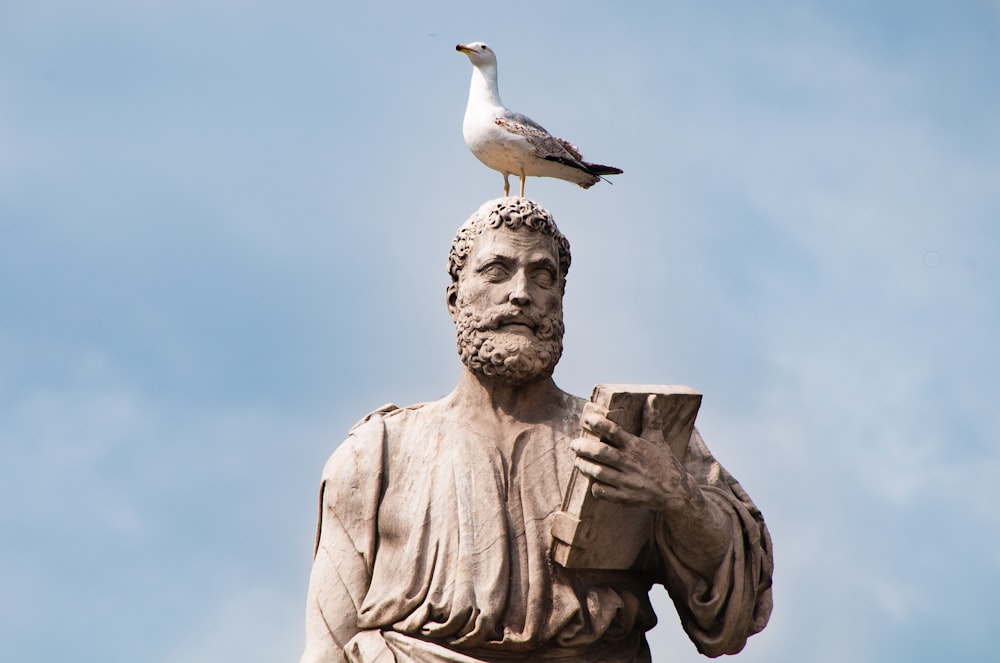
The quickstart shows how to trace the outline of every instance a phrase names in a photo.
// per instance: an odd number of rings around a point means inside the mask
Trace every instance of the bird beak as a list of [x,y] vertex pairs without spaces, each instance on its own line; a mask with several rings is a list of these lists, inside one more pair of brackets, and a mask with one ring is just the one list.
[[473,52],[473,50],[462,44],[458,44],[457,46],[456,44],[455,50],[460,52],[467,53]]

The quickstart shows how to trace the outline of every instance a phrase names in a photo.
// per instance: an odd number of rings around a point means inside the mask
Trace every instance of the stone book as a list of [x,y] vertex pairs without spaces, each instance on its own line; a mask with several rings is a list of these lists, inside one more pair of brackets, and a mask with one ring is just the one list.
[[[552,528],[553,542],[552,559],[565,568],[620,570],[631,568],[647,539],[647,534],[653,515],[648,509],[620,504],[596,497],[592,492],[593,481],[574,468],[565,493],[561,511],[555,515]],[[608,418],[631,433],[669,445],[676,458],[683,460],[692,432],[702,397],[700,393],[688,387],[676,385],[655,385],[599,384],[594,387],[591,402],[608,409]],[[580,436],[597,439],[594,434],[584,429]]]

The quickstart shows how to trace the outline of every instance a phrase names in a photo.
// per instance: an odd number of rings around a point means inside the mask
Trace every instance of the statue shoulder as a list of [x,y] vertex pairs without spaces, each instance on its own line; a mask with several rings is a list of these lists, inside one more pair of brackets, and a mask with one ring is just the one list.
[[381,445],[387,437],[391,438],[401,430],[408,428],[407,423],[413,421],[411,415],[425,408],[429,403],[421,403],[400,407],[392,403],[388,403],[367,414],[351,427],[345,444],[340,446],[361,447],[367,447],[373,445]]
[[323,475],[325,480],[329,480],[346,472],[349,477],[357,468],[382,466],[388,440],[398,436],[401,428],[405,428],[408,414],[422,408],[426,404],[418,404],[405,407],[400,407],[392,403],[388,403],[367,414],[350,428],[348,435],[333,451],[325,465]]
[[387,427],[386,420],[392,419],[410,408],[401,408],[393,403],[388,403],[368,413],[351,427],[347,436],[333,451],[327,461],[323,471],[324,482],[330,482],[340,478],[351,482],[358,468],[371,468],[381,466]]
[[387,403],[365,415],[364,417],[353,425],[350,430],[350,434],[354,434],[357,431],[366,427],[370,424],[385,424],[386,421],[405,416],[408,413],[416,411],[425,407],[428,403],[420,403],[411,405],[404,407],[400,407],[392,403]]
[[352,434],[375,418],[379,418],[396,411],[400,410],[399,406],[398,406],[393,403],[387,403],[372,411],[367,414],[350,428],[350,434]]

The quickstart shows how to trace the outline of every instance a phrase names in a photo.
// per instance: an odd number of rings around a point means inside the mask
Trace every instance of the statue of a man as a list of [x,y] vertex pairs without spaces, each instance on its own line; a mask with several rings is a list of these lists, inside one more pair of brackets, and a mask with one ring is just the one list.
[[[551,376],[562,352],[562,300],[570,259],[569,245],[545,209],[526,198],[503,198],[484,204],[459,230],[450,249],[447,305],[457,329],[458,350],[465,368],[454,391],[438,401],[401,408],[387,406],[365,418],[333,454],[323,473],[317,542],[308,595],[304,663],[540,661],[627,663],[651,660],[645,634],[657,622],[647,595],[654,582],[666,585],[691,641],[708,657],[737,652],[766,624],[771,608],[771,549],[763,518],[740,485],[716,462],[696,431],[683,459],[674,458],[668,446],[623,431],[592,404],[559,390]],[[551,561],[552,525],[574,466],[593,480],[595,497],[650,508],[655,513],[633,565],[624,571],[566,569]],[[580,438],[581,424],[601,440]]]

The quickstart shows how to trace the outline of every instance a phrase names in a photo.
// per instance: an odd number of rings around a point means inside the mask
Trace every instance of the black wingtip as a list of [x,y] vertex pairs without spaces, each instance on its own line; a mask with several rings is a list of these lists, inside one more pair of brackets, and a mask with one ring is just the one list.
[[[606,182],[613,185],[611,181],[604,177],[604,175],[611,175],[622,174],[624,171],[618,168],[599,164],[593,164],[585,162],[579,162],[562,156],[552,155],[548,155],[543,158],[550,161],[558,162],[585,172]],[[578,184],[583,188],[589,188],[592,184],[582,184]]]
[[602,175],[612,175],[623,174],[623,170],[615,167],[598,164],[588,163],[584,163],[588,170],[594,174],[599,176]]
[[544,157],[547,160],[557,162],[583,171],[595,176],[623,174],[623,170],[618,168],[599,164],[594,164],[586,162],[581,162],[558,155],[548,155]]

